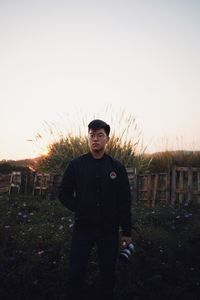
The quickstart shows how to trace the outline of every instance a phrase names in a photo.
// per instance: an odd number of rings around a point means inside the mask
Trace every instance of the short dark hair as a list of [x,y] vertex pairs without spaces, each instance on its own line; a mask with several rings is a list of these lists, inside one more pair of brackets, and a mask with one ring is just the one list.
[[102,120],[98,119],[96,119],[92,121],[88,124],[88,132],[90,129],[95,130],[100,129],[104,129],[106,134],[107,134],[108,137],[110,132],[110,127],[107,123]]

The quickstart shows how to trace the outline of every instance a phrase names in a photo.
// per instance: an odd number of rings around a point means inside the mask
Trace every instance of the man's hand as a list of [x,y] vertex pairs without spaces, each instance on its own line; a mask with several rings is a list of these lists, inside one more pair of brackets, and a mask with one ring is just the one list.
[[121,239],[121,243],[122,247],[126,248],[131,242],[132,244],[132,238],[129,236],[122,236]]

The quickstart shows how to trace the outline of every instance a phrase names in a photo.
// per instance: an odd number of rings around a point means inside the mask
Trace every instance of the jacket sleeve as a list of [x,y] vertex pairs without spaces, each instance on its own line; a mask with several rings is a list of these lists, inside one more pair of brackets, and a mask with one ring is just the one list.
[[76,209],[76,204],[75,185],[75,175],[74,168],[72,162],[70,162],[63,176],[61,183],[59,187],[59,193],[58,197],[62,204],[69,209],[74,212]]
[[120,223],[123,233],[124,236],[131,236],[132,221],[131,206],[131,199],[130,186],[127,173],[125,167],[122,165],[121,164],[120,171],[120,175],[119,194],[119,209]]

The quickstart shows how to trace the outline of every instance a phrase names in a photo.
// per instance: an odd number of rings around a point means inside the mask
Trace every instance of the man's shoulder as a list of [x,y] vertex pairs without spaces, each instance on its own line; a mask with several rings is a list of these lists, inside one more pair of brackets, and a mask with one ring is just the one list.
[[77,164],[81,163],[87,160],[88,160],[89,155],[90,154],[86,153],[81,155],[77,157],[76,157],[71,160],[71,163],[76,165]]

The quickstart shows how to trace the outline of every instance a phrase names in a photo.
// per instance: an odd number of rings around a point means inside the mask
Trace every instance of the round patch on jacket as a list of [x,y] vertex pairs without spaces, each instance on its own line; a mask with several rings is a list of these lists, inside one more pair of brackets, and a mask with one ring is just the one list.
[[110,178],[112,179],[116,179],[117,175],[113,170],[110,174]]

